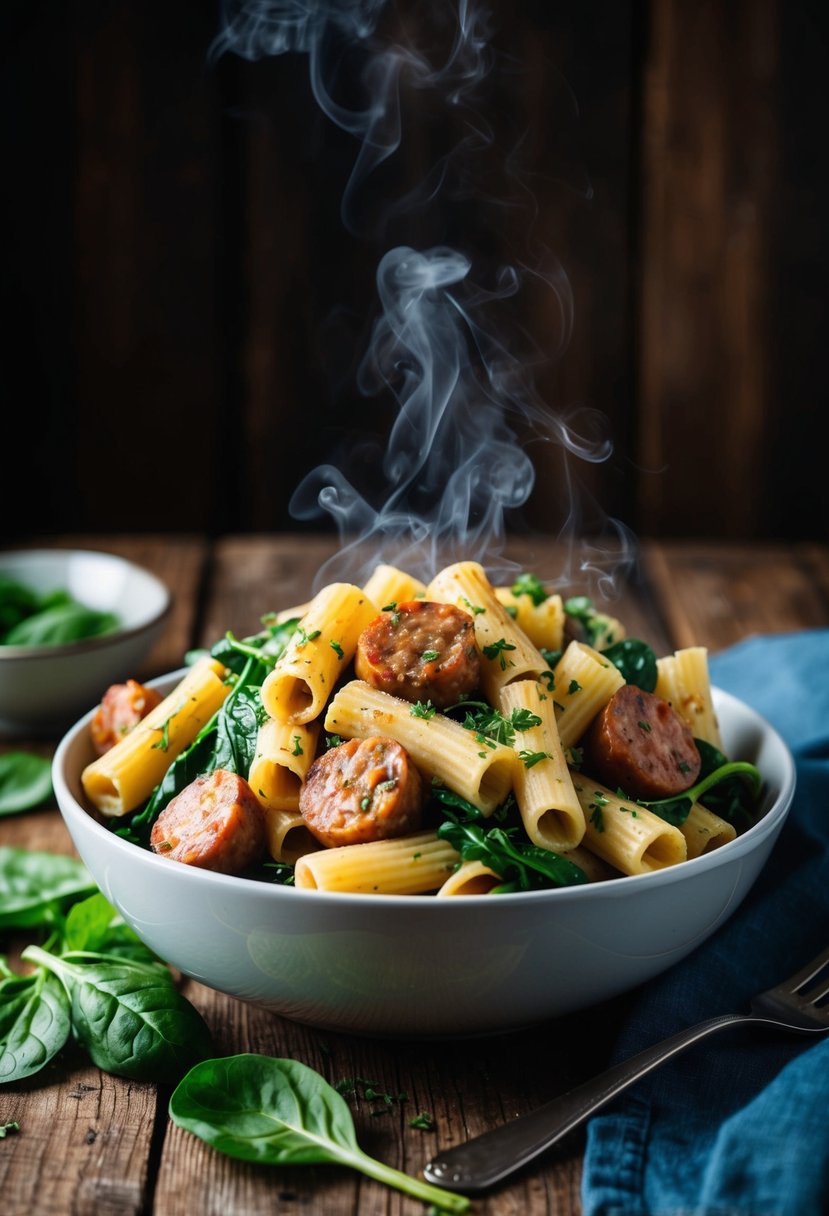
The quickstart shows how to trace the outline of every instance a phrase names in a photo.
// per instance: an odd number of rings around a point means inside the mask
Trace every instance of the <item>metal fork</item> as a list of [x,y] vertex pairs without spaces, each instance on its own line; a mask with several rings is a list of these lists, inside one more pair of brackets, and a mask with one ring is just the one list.
[[729,1027],[749,1023],[798,1033],[819,1035],[829,1030],[829,948],[782,983],[751,998],[749,1014],[725,1014],[704,1021],[659,1042],[522,1117],[441,1153],[426,1165],[423,1176],[446,1189],[475,1193],[488,1189],[542,1153],[636,1081],[710,1034]]

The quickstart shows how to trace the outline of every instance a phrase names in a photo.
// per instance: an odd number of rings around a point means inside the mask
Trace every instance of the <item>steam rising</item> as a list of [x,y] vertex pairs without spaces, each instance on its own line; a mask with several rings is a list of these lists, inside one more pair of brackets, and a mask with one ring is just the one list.
[[[384,393],[395,399],[397,410],[383,454],[366,461],[365,444],[354,443],[346,469],[323,463],[297,486],[289,505],[294,518],[308,520],[329,514],[340,528],[341,552],[318,573],[318,585],[337,577],[359,582],[379,560],[399,565],[427,580],[443,563],[474,557],[500,576],[512,568],[503,558],[508,513],[522,508],[531,495],[536,475],[525,445],[530,441],[554,444],[561,454],[561,476],[568,492],[569,512],[559,529],[572,543],[578,531],[580,496],[573,479],[572,458],[593,462],[606,461],[612,451],[601,416],[590,410],[556,415],[533,388],[537,365],[564,351],[572,328],[573,302],[567,275],[547,251],[536,252],[532,263],[501,266],[488,286],[475,281],[471,255],[443,246],[418,251],[405,245],[390,249],[379,262],[375,280],[381,309],[359,370],[358,387],[365,395]],[[225,6],[224,25],[211,50],[214,58],[228,51],[250,59],[292,52],[307,54],[314,98],[329,119],[360,142],[342,201],[343,224],[354,234],[355,197],[364,181],[401,145],[401,87],[437,90],[447,106],[468,108],[466,147],[490,139],[487,123],[471,105],[492,67],[487,12],[462,0],[421,6],[437,24],[453,19],[449,48],[438,67],[412,46],[385,41],[377,34],[386,0],[234,0]],[[503,308],[530,281],[552,292],[560,324],[544,348],[527,349],[527,336],[508,326]],[[601,544],[590,553],[582,544],[578,563],[605,592],[632,557],[632,541],[620,523],[602,518],[603,530],[613,533],[612,554]],[[364,101],[355,109],[335,100],[344,63],[358,67]],[[438,204],[452,167],[448,160],[411,194]],[[368,485],[356,485],[361,455]],[[572,581],[573,569],[559,572],[560,584]],[[466,181],[457,194],[472,194]]]

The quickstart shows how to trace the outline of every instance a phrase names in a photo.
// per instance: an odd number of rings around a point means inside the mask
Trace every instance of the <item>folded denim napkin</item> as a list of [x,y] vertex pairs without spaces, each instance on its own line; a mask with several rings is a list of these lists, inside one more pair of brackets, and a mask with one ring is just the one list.
[[[819,1216],[829,1212],[829,1037],[813,1040],[775,1031],[740,1027],[719,1032],[642,1080],[589,1122],[582,1188],[583,1216]],[[794,803],[766,867],[733,918],[671,971],[635,991],[620,1026],[608,1028],[614,1039],[612,1061],[623,1059],[684,1027],[720,1013],[747,1011],[749,996],[781,981],[829,944],[829,630],[810,630],[792,634],[753,637],[709,659],[712,682],[755,708],[774,725],[793,751],[798,774]]]

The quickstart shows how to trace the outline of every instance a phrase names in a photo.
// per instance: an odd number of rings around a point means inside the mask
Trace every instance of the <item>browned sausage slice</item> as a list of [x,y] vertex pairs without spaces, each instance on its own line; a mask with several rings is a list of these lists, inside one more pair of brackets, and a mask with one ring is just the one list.
[[413,702],[430,700],[439,710],[455,704],[461,696],[470,694],[478,687],[480,676],[480,656],[475,643],[474,622],[471,615],[449,604],[418,600],[401,603],[383,612],[368,625],[359,638],[355,660],[355,671],[358,677],[376,688]]
[[111,685],[105,693],[90,725],[90,732],[93,745],[98,755],[102,755],[122,738],[162,700],[161,695],[155,690],[147,687],[132,679],[128,679],[125,683]]
[[630,798],[649,801],[676,796],[694,784],[700,771],[701,759],[689,727],[666,700],[627,683],[619,688],[593,722],[585,738],[585,770],[612,789],[620,789]]
[[300,794],[300,810],[310,832],[327,847],[369,842],[398,836],[417,831],[421,822],[423,799],[423,783],[419,773],[404,748],[394,740],[383,736],[374,736],[361,740],[353,739],[334,747],[317,758],[311,766]]
[[150,841],[152,849],[158,854],[186,864],[227,874],[239,874],[260,858],[266,847],[265,823],[260,805],[247,782],[237,774],[219,768],[208,776],[199,777],[172,799],[153,825]]

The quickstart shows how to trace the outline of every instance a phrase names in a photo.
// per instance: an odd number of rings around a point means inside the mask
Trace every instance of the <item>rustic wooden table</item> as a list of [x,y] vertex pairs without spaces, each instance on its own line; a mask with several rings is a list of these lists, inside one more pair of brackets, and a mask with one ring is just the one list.
[[[220,1155],[167,1121],[168,1090],[107,1076],[67,1048],[51,1065],[24,1084],[0,1087],[0,1125],[14,1120],[20,1129],[0,1140],[0,1208],[4,1216],[135,1214],[143,1216],[247,1216],[323,1212],[328,1216],[414,1216],[425,1209],[420,1204],[350,1172],[332,1167],[255,1168]],[[315,1068],[333,1083],[352,1077],[370,1083],[376,1092],[403,1096],[391,1104],[366,1098],[364,1083],[350,1099],[361,1147],[384,1162],[416,1175],[436,1151],[506,1121],[584,1079],[584,1065],[557,1045],[572,1038],[553,1022],[518,1035],[441,1042],[377,1041],[319,1032],[274,1016],[188,981],[183,989],[209,1022],[218,1055],[250,1051],[295,1058]],[[729,545],[643,542],[639,574],[613,609],[633,635],[647,639],[659,653],[696,642],[716,652],[753,633],[775,633],[829,625],[829,546]],[[138,675],[145,678],[178,668],[188,647],[214,641],[229,627],[239,636],[256,631],[263,613],[306,600],[318,565],[335,548],[332,539],[309,536],[228,537],[215,541],[189,536],[76,536],[42,538],[42,543],[109,549],[139,561],[165,579],[175,595],[174,609],[165,634]],[[508,1184],[472,1204],[479,1216],[578,1216],[583,1133],[577,1133]],[[50,807],[0,821],[0,844],[63,852],[73,851],[57,809]],[[612,1041],[614,1024],[626,997],[573,1016],[592,1045],[591,1064]],[[511,551],[544,578],[555,574],[561,559],[554,545],[524,541]],[[27,746],[49,756],[56,740],[14,741],[0,746]],[[411,1126],[410,1120],[421,1111],[433,1116],[432,1131]]]

